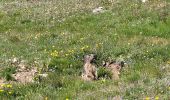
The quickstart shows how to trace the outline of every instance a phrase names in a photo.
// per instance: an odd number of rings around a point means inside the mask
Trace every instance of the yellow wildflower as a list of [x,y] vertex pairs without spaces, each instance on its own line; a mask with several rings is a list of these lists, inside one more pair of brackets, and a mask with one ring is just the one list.
[[156,95],[155,100],[159,100],[159,97],[157,96]]
[[5,85],[6,84],[1,84],[1,87],[4,87]]
[[58,53],[57,50],[54,50],[54,52]]
[[84,50],[85,48],[86,47],[82,47],[81,50]]
[[150,100],[150,97],[146,97],[145,100]]
[[7,93],[12,94],[12,92],[10,91]]
[[12,88],[12,86],[13,85],[9,84],[5,87],[10,88]]
[[66,100],[69,100],[67,97]]
[[0,92],[4,92],[4,90],[0,89]]
[[85,47],[88,48],[90,46],[86,45]]
[[56,50],[50,54],[52,55],[50,56],[56,56],[54,57],[58,56],[58,52]]
[[104,43],[99,43],[101,45]]
[[53,45],[52,47],[54,48],[56,46]]
[[63,50],[59,51],[62,53],[63,53]]
[[72,53],[74,53],[74,50],[71,50]]
[[96,44],[96,47],[99,47],[99,44]]
[[80,40],[83,40],[85,38],[80,38]]
[[68,50],[68,51],[70,54],[75,52],[73,51],[75,50]]
[[71,52],[71,50],[68,50],[68,52]]
[[45,97],[45,100],[48,100],[48,97]]
[[107,81],[104,79],[102,79],[102,82],[105,83]]

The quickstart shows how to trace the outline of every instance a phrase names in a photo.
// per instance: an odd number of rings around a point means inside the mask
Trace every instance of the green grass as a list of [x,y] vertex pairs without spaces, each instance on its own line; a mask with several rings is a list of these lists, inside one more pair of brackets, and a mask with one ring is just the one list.
[[[170,59],[170,4],[169,0],[148,0],[150,2],[142,3],[138,0],[114,0],[114,2],[110,2],[109,0],[61,0],[57,1],[49,0],[48,2],[45,0],[38,1],[30,0],[0,0],[0,69],[2,74],[1,77],[8,77],[10,80],[10,76],[14,71],[8,60],[16,57],[27,61],[30,66],[34,66],[42,68],[46,71],[51,69],[55,72],[48,72],[49,77],[39,80],[39,83],[34,83],[25,85],[19,84],[14,84],[11,90],[13,94],[8,94],[8,88],[5,93],[0,93],[0,98],[5,99],[23,99],[34,100],[47,98],[50,100],[61,100],[68,99],[72,100],[76,99],[95,100],[100,100],[111,98],[118,95],[122,97],[126,100],[131,100],[135,99],[140,100],[146,97],[154,98],[157,96],[162,100],[168,100],[170,96],[169,82],[170,78],[170,66],[168,63]],[[99,68],[103,61],[110,57],[116,59],[123,59],[127,62],[128,66],[123,68],[120,79],[119,81],[114,81],[107,79],[103,79],[92,82],[85,82],[80,79],[83,63],[82,59],[84,54],[94,53],[98,55],[97,64]],[[107,11],[100,14],[93,14],[91,10],[100,6],[104,7]]]

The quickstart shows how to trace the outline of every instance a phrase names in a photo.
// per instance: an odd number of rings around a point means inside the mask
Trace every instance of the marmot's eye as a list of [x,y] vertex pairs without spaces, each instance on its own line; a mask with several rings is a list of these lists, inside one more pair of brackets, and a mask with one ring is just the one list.
[[115,67],[119,70],[121,69],[121,66],[120,67],[119,65]]

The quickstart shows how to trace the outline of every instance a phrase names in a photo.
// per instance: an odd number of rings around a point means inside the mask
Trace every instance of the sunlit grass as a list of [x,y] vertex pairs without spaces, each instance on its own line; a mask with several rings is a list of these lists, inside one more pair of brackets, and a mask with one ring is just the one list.
[[[0,88],[0,99],[14,99],[12,98],[34,100],[38,99],[47,100],[62,100],[83,99],[87,100],[92,99],[100,100],[112,98],[119,96],[126,100],[137,99],[146,99],[165,100],[170,98],[169,95],[170,91],[169,87],[170,57],[170,31],[169,0],[149,0],[149,2],[143,3],[133,0],[87,0],[83,1],[77,0],[49,0],[48,2],[45,0],[38,1],[30,0],[0,0],[0,63],[1,79],[11,80],[11,74],[15,72],[15,70],[11,65],[9,59],[16,57],[27,61],[29,66],[38,67],[40,73],[47,72],[49,76],[46,78],[38,78],[35,83],[27,84],[26,85],[13,83],[8,85],[4,88]],[[106,71],[100,72],[101,76],[100,80],[92,82],[85,82],[81,80],[81,76],[83,61],[83,55],[93,53],[97,54],[97,67],[102,67],[102,60],[106,60],[110,57],[114,59],[122,59],[126,61],[127,66],[123,68],[119,81],[113,81],[103,77],[102,76]],[[99,14],[93,14],[92,11],[95,8],[101,6],[105,8],[106,12]]]

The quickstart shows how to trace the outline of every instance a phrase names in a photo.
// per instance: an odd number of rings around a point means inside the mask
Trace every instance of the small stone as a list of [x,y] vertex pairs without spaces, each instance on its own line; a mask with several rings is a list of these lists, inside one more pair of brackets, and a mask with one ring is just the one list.
[[17,63],[18,65],[19,59],[15,57],[16,58],[10,59],[11,64],[16,65]]
[[47,77],[49,75],[45,73],[43,74],[39,74],[39,76],[43,77]]
[[92,12],[95,14],[102,13],[105,11],[103,7],[99,7],[94,9],[93,10]]
[[148,0],[140,0],[144,3]]

